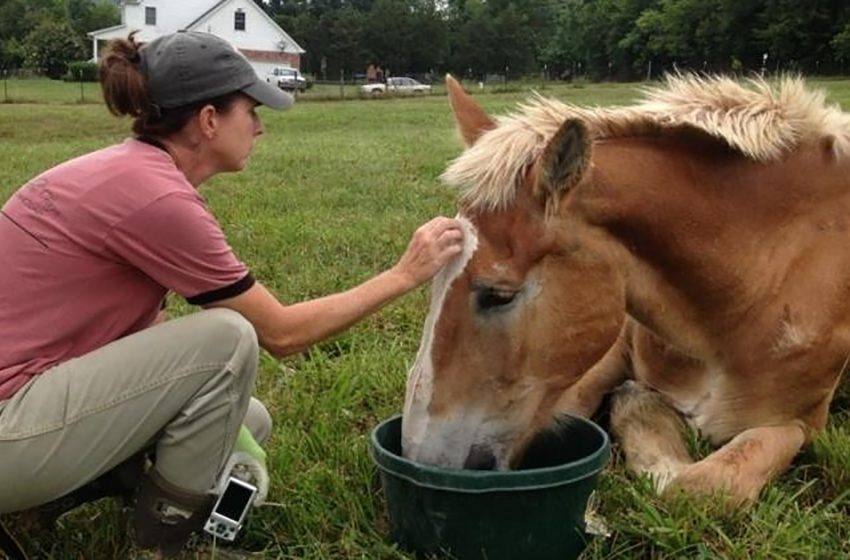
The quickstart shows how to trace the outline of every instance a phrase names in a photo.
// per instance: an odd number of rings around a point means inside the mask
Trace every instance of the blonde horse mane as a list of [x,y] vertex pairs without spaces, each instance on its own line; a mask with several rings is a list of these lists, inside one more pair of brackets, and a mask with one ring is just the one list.
[[822,140],[831,144],[834,157],[842,158],[850,155],[850,114],[845,114],[839,107],[827,105],[824,92],[808,89],[800,77],[785,76],[772,84],[758,77],[743,82],[720,76],[687,75],[669,76],[662,86],[643,90],[643,100],[632,106],[601,108],[584,108],[537,95],[529,102],[518,106],[519,111],[496,118],[497,126],[480,137],[477,142],[452,162],[442,176],[444,183],[462,188],[461,200],[470,206],[494,210],[508,206],[514,199],[518,181],[522,178],[524,169],[539,157],[547,143],[567,118],[578,118],[586,123],[593,139],[642,136],[656,134],[663,129],[690,126],[722,140],[745,157],[761,162],[771,162],[802,143]]

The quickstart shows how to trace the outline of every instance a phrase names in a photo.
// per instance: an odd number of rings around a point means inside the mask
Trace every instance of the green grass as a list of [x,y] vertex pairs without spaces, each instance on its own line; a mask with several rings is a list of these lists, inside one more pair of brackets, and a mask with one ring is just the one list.
[[16,78],[2,78],[0,82],[0,103],[55,103],[74,104],[101,103],[101,94],[99,84],[95,83],[67,83],[60,80],[52,80],[43,78],[20,79]]
[[[305,102],[305,98],[285,113],[262,110],[267,129],[248,169],[239,174],[217,177],[202,189],[240,257],[283,301],[295,301],[346,288],[391,265],[404,248],[414,227],[436,214],[454,215],[454,195],[439,184],[437,176],[459,149],[446,99],[436,95],[414,99]],[[426,289],[420,289],[336,338],[283,363],[264,356],[257,392],[272,412],[277,425],[270,444],[271,506],[255,510],[242,546],[272,558],[341,559],[410,559],[388,542],[381,491],[368,452],[368,433],[379,421],[401,410],[406,370],[415,356],[427,303]],[[583,559],[630,558],[832,559],[850,557],[850,432],[849,397],[840,395],[830,427],[752,509],[732,513],[711,502],[696,500],[664,501],[654,496],[647,483],[627,475],[618,460],[603,474],[598,492],[600,513],[614,531],[610,538],[593,540]],[[41,91],[44,81],[19,82],[21,99],[51,95],[40,104],[0,104],[0,201],[37,172],[66,159],[122,139],[130,124],[110,117],[101,104],[77,104],[72,84],[50,83],[48,95]],[[55,535],[26,535],[25,544],[42,557],[65,559],[126,557],[129,544],[119,510],[109,503],[99,503],[63,518]],[[635,85],[550,86],[543,93],[583,104],[623,103],[635,98]],[[479,96],[489,111],[505,111],[526,97],[528,90]],[[833,100],[850,108],[850,81],[822,82]],[[176,314],[189,311],[177,300],[170,305]]]

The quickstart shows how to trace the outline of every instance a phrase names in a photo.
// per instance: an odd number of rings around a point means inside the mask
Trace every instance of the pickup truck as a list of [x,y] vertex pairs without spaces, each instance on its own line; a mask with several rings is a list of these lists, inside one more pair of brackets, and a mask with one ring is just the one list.
[[306,90],[308,86],[307,81],[298,69],[290,67],[275,67],[266,77],[266,81],[275,85],[284,90],[291,92],[297,91],[302,92]]

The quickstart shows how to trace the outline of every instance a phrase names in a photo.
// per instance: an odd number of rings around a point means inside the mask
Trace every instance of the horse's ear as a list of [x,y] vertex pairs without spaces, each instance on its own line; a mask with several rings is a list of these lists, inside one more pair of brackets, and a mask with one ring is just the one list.
[[541,196],[547,199],[552,197],[559,198],[561,194],[569,190],[579,182],[589,164],[591,151],[588,130],[580,119],[568,119],[562,125],[547,145],[540,160],[535,191]]
[[472,145],[485,131],[495,128],[495,124],[485,112],[450,74],[447,74],[445,80],[450,102],[460,134],[467,146]]

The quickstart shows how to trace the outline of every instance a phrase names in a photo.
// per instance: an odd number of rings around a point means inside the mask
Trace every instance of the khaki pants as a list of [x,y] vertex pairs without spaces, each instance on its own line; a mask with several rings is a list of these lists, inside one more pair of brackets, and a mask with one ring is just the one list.
[[154,448],[157,472],[171,484],[190,492],[203,493],[212,489],[230,453],[240,426],[244,422],[260,442],[267,438],[272,428],[267,410],[251,396],[258,363],[258,344],[254,328],[237,312],[218,309],[200,312],[165,323],[124,338],[84,356],[69,361],[38,375],[8,400],[0,402],[0,514],[27,509],[67,494],[146,448]]

